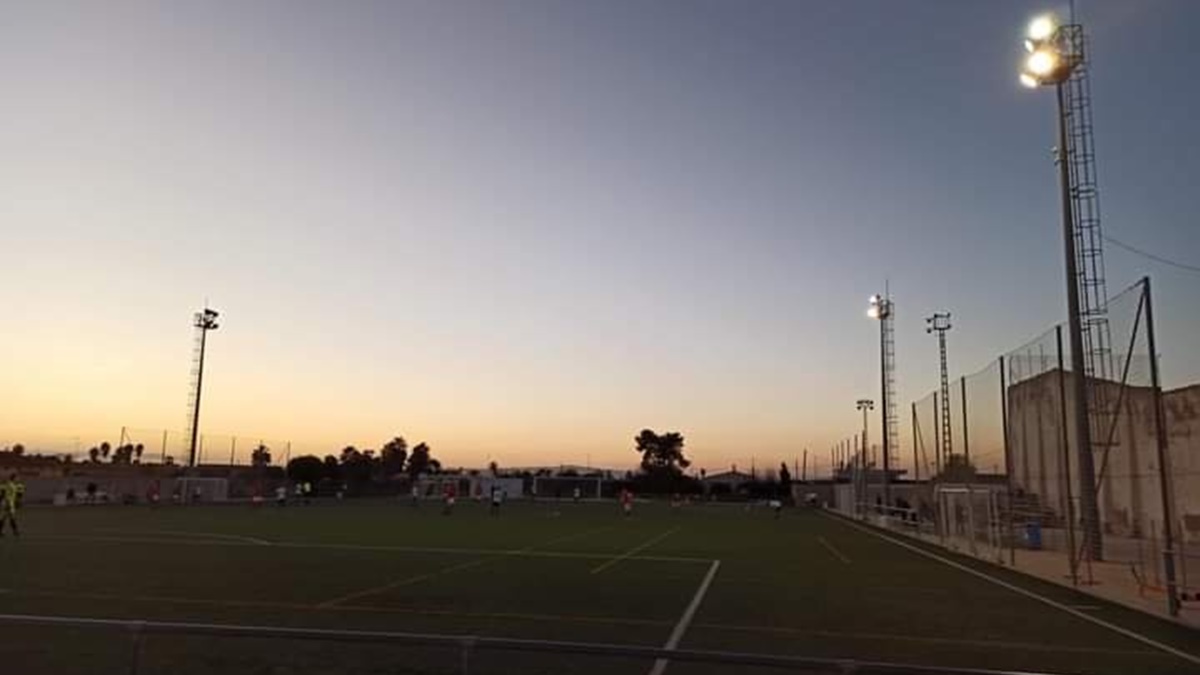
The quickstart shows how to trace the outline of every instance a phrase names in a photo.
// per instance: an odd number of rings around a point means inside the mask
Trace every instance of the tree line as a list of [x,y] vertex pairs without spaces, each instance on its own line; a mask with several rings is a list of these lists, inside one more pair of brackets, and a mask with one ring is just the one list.
[[328,454],[322,458],[311,454],[294,458],[289,461],[285,471],[290,479],[296,482],[318,483],[324,480],[358,486],[373,483],[385,483],[403,475],[413,478],[426,473],[439,473],[442,468],[441,462],[433,457],[429,444],[421,442],[410,448],[403,437],[397,436],[382,445],[377,453],[374,449],[360,450],[353,446],[344,447],[338,455]]

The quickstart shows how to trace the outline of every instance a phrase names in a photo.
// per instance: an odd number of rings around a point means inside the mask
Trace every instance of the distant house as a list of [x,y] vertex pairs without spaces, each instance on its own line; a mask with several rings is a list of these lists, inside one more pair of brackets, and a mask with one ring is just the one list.
[[749,474],[740,472],[735,469],[729,471],[705,476],[701,481],[707,491],[728,492],[736,492],[744,485],[753,481],[754,477]]

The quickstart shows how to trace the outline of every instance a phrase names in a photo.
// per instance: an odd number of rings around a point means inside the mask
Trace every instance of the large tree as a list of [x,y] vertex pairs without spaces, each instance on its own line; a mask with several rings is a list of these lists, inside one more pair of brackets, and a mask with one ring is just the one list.
[[411,454],[408,459],[408,472],[411,477],[416,477],[429,471],[431,467],[431,452],[429,447],[425,442],[421,442],[412,448]]
[[354,484],[362,484],[370,482],[373,451],[361,452],[352,446],[348,446],[341,451],[341,473],[346,482]]
[[326,455],[323,460],[324,472],[324,477],[332,481],[339,481],[341,477],[341,472],[337,457],[333,455]]
[[315,483],[319,482],[324,472],[324,466],[320,458],[312,455],[304,455],[290,460],[286,468],[288,478],[294,482],[304,482]]
[[403,437],[397,436],[383,445],[380,450],[381,468],[385,477],[390,477],[402,472],[407,459],[408,451],[407,443]]
[[641,468],[646,474],[656,475],[679,476],[691,463],[683,453],[684,437],[678,432],[668,432],[660,435],[649,429],[643,429],[635,438],[636,450],[641,456]]

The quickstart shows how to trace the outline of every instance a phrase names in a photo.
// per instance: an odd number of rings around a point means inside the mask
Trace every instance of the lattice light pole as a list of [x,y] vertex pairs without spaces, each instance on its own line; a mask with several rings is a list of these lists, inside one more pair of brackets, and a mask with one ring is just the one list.
[[946,466],[952,453],[951,424],[949,405],[948,365],[947,358],[946,332],[951,329],[950,318],[950,313],[936,313],[926,319],[927,325],[927,333],[931,334],[936,333],[938,337],[940,358],[940,397],[941,409],[938,413],[940,424],[940,446],[937,450],[941,456],[939,462],[940,466]]
[[1043,16],[1032,21],[1024,45],[1029,54],[1019,81],[1027,87],[1055,86],[1058,117],[1058,164],[1065,259],[1070,349],[1080,490],[1080,510],[1087,552],[1093,560],[1101,560],[1103,549],[1095,470],[1092,422],[1103,427],[1108,408],[1104,400],[1093,400],[1092,394],[1106,388],[1089,386],[1089,381],[1109,377],[1111,353],[1093,145],[1090,95],[1085,56],[1083,27],[1078,23],[1061,24],[1054,16]]
[[898,423],[895,406],[895,357],[894,334],[894,304],[887,293],[882,296],[876,294],[871,297],[867,316],[878,320],[880,324],[881,394],[881,412],[882,418],[881,431],[882,441],[884,500],[886,506],[892,506],[890,483],[891,453],[898,448]]
[[189,399],[189,427],[188,440],[189,444],[188,465],[194,467],[197,462],[197,444],[199,436],[199,421],[207,332],[215,330],[219,327],[217,322],[218,312],[207,307],[201,311],[195,313],[193,325],[196,330],[196,343]]

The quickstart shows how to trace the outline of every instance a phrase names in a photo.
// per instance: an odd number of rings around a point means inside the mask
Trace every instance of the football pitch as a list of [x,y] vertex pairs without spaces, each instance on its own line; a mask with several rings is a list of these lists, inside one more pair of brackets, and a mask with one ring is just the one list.
[[[860,526],[820,512],[792,509],[776,520],[770,511],[739,506],[639,504],[631,518],[621,517],[614,503],[509,502],[497,518],[482,504],[461,504],[447,517],[433,502],[414,507],[400,500],[301,505],[29,508],[22,513],[22,539],[0,539],[0,604],[5,614],[425,633],[600,643],[1054,673],[1163,675],[1200,672],[1200,635],[1187,629],[982,563],[922,547],[906,548]],[[458,649],[377,641],[351,644],[310,639],[148,634],[140,648],[138,674],[451,673],[462,670]],[[0,623],[0,659],[20,673],[129,672],[129,630],[113,627],[37,626]],[[623,657],[480,651],[470,662],[471,673],[647,673],[784,672],[772,669]]]

